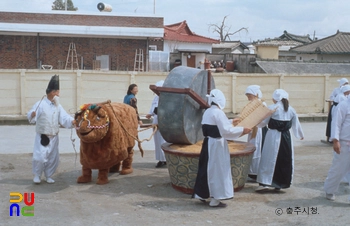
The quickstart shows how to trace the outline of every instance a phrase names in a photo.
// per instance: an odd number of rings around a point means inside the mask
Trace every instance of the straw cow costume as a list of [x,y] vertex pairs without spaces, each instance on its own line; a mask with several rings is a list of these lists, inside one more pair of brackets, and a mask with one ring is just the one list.
[[[97,104],[86,104],[80,107],[80,111],[76,113],[75,117],[77,125],[76,130],[77,134],[80,139],[80,161],[82,165],[82,174],[77,180],[78,183],[87,183],[92,181],[92,169],[99,169],[98,175],[97,184],[104,184],[108,183],[108,173],[113,171],[118,172],[121,164],[122,168],[119,174],[129,174],[133,172],[132,166],[133,154],[133,148],[135,144],[135,138],[137,138],[137,133],[138,123],[135,109],[128,105],[120,103],[112,103],[108,102]],[[139,145],[142,157],[144,152]]]

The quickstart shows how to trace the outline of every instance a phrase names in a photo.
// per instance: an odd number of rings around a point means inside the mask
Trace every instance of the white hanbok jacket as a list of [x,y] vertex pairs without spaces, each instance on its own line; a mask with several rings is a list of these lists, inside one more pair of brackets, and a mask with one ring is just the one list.
[[[47,177],[50,177],[55,171],[58,165],[59,160],[58,147],[59,143],[58,138],[58,129],[60,125],[66,128],[72,128],[73,117],[66,113],[66,112],[61,105],[57,106],[45,97],[41,102],[39,101],[31,108],[27,114],[27,117],[30,123],[36,123],[36,135],[34,143],[33,156],[33,173],[40,176],[43,171]],[[41,134],[45,134],[49,136],[50,142],[47,146],[44,146],[40,143],[41,139]],[[31,117],[32,112],[36,110],[36,116],[32,118]]]

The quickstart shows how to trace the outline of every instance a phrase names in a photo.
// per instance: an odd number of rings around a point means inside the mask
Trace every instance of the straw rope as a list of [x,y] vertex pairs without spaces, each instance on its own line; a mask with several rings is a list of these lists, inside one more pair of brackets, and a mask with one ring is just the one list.
[[150,141],[156,132],[157,130],[157,125],[153,125],[141,130],[137,132],[139,132],[152,128],[154,128],[154,130],[150,137],[151,138],[140,140],[139,139],[137,135],[136,137],[129,132],[125,127],[117,115],[113,108],[113,107],[110,102],[107,102],[111,108],[114,114],[114,115],[121,126],[125,132],[135,140],[138,142],[138,146],[140,150],[142,157],[143,157],[144,152],[142,148],[141,143],[145,141]]

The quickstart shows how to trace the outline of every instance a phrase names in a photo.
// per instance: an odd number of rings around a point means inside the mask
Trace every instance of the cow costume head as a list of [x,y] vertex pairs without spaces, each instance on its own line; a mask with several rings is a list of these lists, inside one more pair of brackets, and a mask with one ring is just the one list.
[[104,109],[97,105],[93,104],[86,104],[81,106],[79,111],[75,114],[75,119],[77,123],[76,130],[77,134],[81,140],[87,143],[92,143],[100,140],[104,138],[108,131],[110,122],[109,117],[107,113]]

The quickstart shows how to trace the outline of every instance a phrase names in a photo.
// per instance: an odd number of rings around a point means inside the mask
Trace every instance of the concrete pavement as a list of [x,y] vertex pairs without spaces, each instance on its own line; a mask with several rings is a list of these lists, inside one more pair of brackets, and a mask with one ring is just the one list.
[[[11,126],[7,125],[2,125],[4,126],[0,126],[0,154],[17,154],[32,153],[33,146],[34,142],[35,132],[35,126],[31,125],[15,125]],[[327,145],[320,142],[321,139],[325,139],[326,122],[301,122],[302,127],[305,135],[305,139],[303,141],[297,140],[293,137],[295,146],[310,146]],[[60,138],[59,149],[60,153],[72,153],[79,152],[80,145],[79,136],[78,138],[74,129],[69,129],[61,128],[59,134]],[[145,151],[154,151],[154,143],[153,138],[149,141],[142,142],[142,146]],[[151,136],[152,130],[150,129],[139,133],[140,140],[148,138]],[[246,141],[247,137],[243,136],[238,140]],[[138,150],[137,144],[134,150]]]
[[[25,115],[0,115],[0,125],[29,125],[29,123]],[[327,121],[327,113],[311,113],[307,114],[298,114],[299,119],[300,121],[311,122],[318,122]],[[227,117],[231,119],[237,116],[237,114],[230,113],[226,113]],[[140,116],[143,121],[147,123],[150,123],[151,121],[145,118],[145,114]]]
[[[292,187],[279,192],[255,193],[258,184],[247,180],[244,189],[235,193],[234,199],[225,201],[229,206],[223,209],[209,208],[207,204],[191,199],[190,195],[182,193],[172,188],[167,168],[155,168],[155,163],[153,140],[142,143],[146,153],[142,159],[136,150],[133,163],[134,172],[129,175],[109,174],[110,183],[105,185],[96,185],[97,171],[93,169],[93,182],[85,184],[76,184],[76,178],[81,175],[79,156],[75,157],[71,139],[75,139],[76,148],[79,152],[79,140],[76,136],[74,130],[60,129],[60,165],[53,177],[56,181],[54,185],[43,182],[39,185],[33,184],[31,170],[31,156],[35,132],[35,126],[0,126],[0,225],[102,225],[144,225],[148,226],[175,225],[253,225],[257,224],[272,225],[350,225],[350,219],[348,214],[349,206],[348,200],[350,186],[342,183],[333,202],[326,199],[323,189],[323,184],[330,166],[333,153],[331,146],[319,141],[324,138],[326,122],[301,122],[306,138],[302,141],[294,139],[295,149],[295,171]],[[9,193],[14,191],[21,192],[35,192],[35,217],[23,217],[9,216]],[[141,139],[149,137],[151,130],[139,134]],[[245,135],[240,140],[247,140]],[[308,212],[297,212],[300,209]]]

